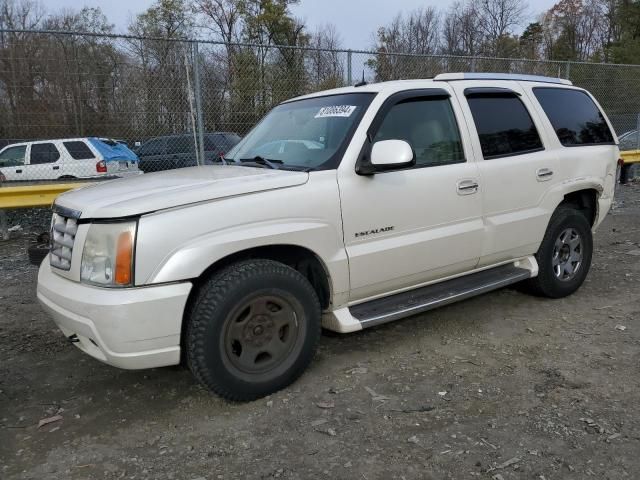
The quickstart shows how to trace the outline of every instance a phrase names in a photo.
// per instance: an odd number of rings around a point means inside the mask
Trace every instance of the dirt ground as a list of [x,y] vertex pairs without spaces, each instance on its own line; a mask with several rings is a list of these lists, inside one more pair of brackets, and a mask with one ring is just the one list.
[[[591,274],[580,291],[569,298],[554,301],[532,297],[513,289],[506,289],[378,328],[347,336],[323,335],[315,361],[305,375],[289,388],[263,400],[245,404],[229,404],[199,388],[187,371],[179,367],[140,371],[123,371],[99,363],[69,345],[35,301],[36,268],[26,264],[26,232],[0,246],[0,479],[267,479],[271,478],[396,479],[618,479],[640,477],[640,250],[640,183],[619,188],[616,209],[599,229]],[[39,420],[59,414],[63,419],[38,428]]]

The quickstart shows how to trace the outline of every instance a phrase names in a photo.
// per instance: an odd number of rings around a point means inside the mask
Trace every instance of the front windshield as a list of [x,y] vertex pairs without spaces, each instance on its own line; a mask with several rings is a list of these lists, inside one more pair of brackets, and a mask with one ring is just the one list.
[[281,104],[273,109],[248,135],[225,156],[225,161],[251,165],[267,165],[272,168],[311,170],[318,170],[336,168],[346,145],[375,94],[369,93],[354,93],[318,97]]

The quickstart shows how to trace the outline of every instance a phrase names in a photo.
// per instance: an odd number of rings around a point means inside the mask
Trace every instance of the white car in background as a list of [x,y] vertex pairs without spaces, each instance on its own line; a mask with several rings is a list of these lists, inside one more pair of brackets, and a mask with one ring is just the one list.
[[88,137],[51,140],[34,141],[12,144],[0,150],[0,177],[7,181],[27,181],[126,176],[142,174],[138,167],[138,157],[127,147],[117,142],[98,138]]

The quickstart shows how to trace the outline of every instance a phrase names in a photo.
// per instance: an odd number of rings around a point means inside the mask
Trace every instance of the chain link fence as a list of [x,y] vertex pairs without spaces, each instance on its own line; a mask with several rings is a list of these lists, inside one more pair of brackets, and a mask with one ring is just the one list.
[[640,105],[640,66],[491,58],[398,54],[349,50],[329,50],[271,45],[229,44],[197,40],[175,40],[66,32],[0,30],[0,171],[6,181],[64,180],[77,178],[125,176],[215,162],[247,133],[266,112],[282,101],[301,94],[353,84],[364,78],[367,82],[431,77],[444,72],[493,72],[533,74],[567,78],[592,92],[608,114],[619,135],[637,128]]

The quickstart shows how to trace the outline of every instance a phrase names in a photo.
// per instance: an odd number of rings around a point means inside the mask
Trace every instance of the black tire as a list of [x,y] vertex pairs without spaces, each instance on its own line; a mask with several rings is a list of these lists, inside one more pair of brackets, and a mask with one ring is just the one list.
[[[188,366],[198,381],[211,391],[226,399],[234,401],[250,401],[273,393],[291,384],[303,373],[313,358],[321,329],[321,306],[315,291],[306,278],[294,269],[275,261],[257,259],[238,262],[211,276],[198,290],[192,300],[185,320],[187,324],[183,341]],[[275,354],[260,352],[261,348],[268,350],[271,345],[284,345],[286,341],[290,345]],[[266,309],[281,308],[272,314],[267,310],[253,306],[263,302]],[[286,318],[289,323],[281,328],[275,319]],[[282,336],[284,327],[289,336]]]
[[49,244],[47,243],[45,244],[33,244],[28,246],[27,250],[29,261],[32,265],[39,266],[49,252]]
[[[571,205],[560,205],[552,216],[539,249],[535,255],[539,268],[538,276],[533,278],[528,281],[529,290],[536,295],[552,298],[562,298],[574,293],[583,283],[588,273],[591,264],[593,249],[591,226],[585,214]],[[575,232],[574,240],[579,235],[581,259],[579,263],[565,262],[565,265],[569,264],[574,273],[570,275],[563,271],[562,264],[554,267],[554,263],[559,259],[555,252],[558,252],[557,241],[562,244],[561,235],[567,236],[567,232]],[[563,257],[570,256],[574,252],[570,252]],[[562,275],[568,276],[563,280]]]

